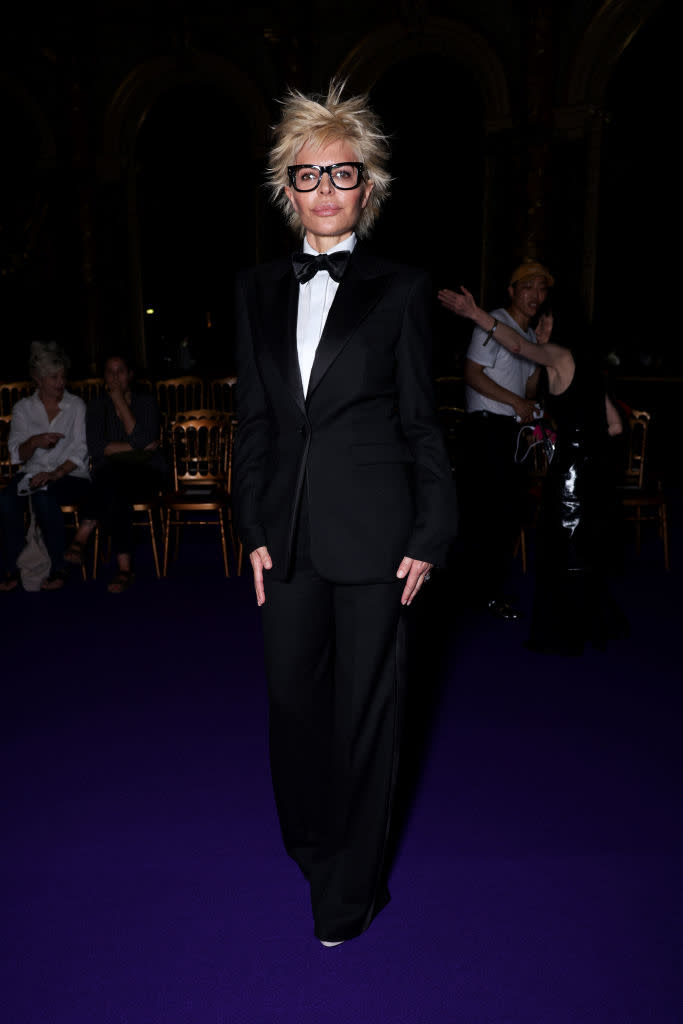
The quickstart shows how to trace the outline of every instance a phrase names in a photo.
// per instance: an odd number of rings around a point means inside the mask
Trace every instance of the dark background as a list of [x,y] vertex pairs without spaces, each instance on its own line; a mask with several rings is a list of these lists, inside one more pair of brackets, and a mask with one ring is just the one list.
[[[125,346],[151,376],[183,371],[226,374],[233,369],[232,281],[238,267],[288,251],[293,241],[269,205],[263,182],[269,127],[278,117],[276,99],[291,85],[306,91],[324,90],[333,74],[348,78],[350,90],[366,89],[393,139],[394,188],[374,236],[377,246],[398,258],[429,267],[436,287],[466,283],[489,307],[503,302],[509,269],[526,256],[540,258],[555,271],[559,303],[579,311],[593,328],[591,343],[610,354],[617,374],[676,379],[683,368],[676,332],[662,308],[674,292],[675,122],[677,59],[673,0],[623,0],[617,3],[490,0],[482,2],[376,4],[346,16],[324,5],[308,20],[280,2],[238,11],[216,4],[168,4],[161,15],[149,4],[101,4],[87,15],[64,8],[33,17],[10,15],[0,43],[0,120],[3,148],[0,206],[0,380],[25,376],[28,343],[35,338],[59,338],[70,352],[77,376],[94,372],[105,349]],[[459,374],[469,331],[435,305],[438,374]]]

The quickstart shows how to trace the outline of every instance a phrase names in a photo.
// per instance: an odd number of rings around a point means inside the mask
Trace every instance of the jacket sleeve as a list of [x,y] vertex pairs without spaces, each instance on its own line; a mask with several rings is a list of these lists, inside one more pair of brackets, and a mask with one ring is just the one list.
[[248,553],[268,542],[261,519],[260,498],[263,493],[270,441],[270,429],[267,399],[254,354],[253,337],[247,294],[246,274],[237,278],[236,295],[236,346],[237,380],[235,387],[237,427],[233,455],[233,501],[239,534]]
[[407,292],[401,333],[397,347],[397,381],[401,426],[414,461],[415,520],[405,555],[443,566],[457,530],[457,504],[452,472],[441,430],[436,419],[433,380],[430,312],[432,292],[428,275],[419,272]]

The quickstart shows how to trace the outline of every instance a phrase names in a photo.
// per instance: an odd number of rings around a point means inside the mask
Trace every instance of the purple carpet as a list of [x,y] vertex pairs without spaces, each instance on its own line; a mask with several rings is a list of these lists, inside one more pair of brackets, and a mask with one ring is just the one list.
[[[523,648],[526,627],[456,611],[457,579],[443,573],[412,612],[421,639],[413,679],[401,803],[403,825],[391,879],[392,901],[362,937],[329,951],[314,939],[306,886],[281,849],[267,762],[266,713],[258,614],[248,579],[222,578],[218,545],[188,541],[168,579],[157,582],[143,546],[136,585],[120,597],[75,578],[61,594],[2,594],[3,967],[0,982],[0,1019],[7,1024],[526,1024],[678,1024],[683,1021],[682,781],[680,636],[683,550],[679,523],[672,545],[673,571],[665,575],[657,542],[628,564],[615,590],[633,625],[632,636],[606,653],[590,651],[578,659],[534,655]],[[531,578],[515,579],[523,606],[531,607]]]

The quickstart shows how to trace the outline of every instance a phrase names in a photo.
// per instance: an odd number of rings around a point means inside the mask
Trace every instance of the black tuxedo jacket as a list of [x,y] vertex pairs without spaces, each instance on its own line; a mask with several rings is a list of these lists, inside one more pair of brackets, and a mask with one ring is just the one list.
[[233,467],[236,519],[247,552],[267,544],[273,563],[271,578],[286,579],[291,569],[292,545],[303,487],[307,488],[312,562],[320,575],[336,583],[368,583],[392,580],[404,555],[442,565],[456,529],[456,505],[450,467],[434,412],[429,315],[431,288],[426,274],[378,258],[366,245],[358,242],[336,294],[314,360],[306,398],[303,393],[295,338],[299,288],[287,259],[244,271],[237,280],[237,431]]

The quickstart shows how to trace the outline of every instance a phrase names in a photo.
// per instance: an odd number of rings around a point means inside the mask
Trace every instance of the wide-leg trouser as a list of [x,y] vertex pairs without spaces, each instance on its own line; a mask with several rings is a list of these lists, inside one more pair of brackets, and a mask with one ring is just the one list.
[[267,581],[263,618],[270,715],[270,754],[274,791],[285,846],[310,883],[316,937],[328,940],[349,939],[361,933],[388,901],[385,858],[396,779],[405,689],[405,622],[400,600],[403,581],[361,585],[340,585],[321,579],[307,560],[299,557],[294,575],[288,582]]

